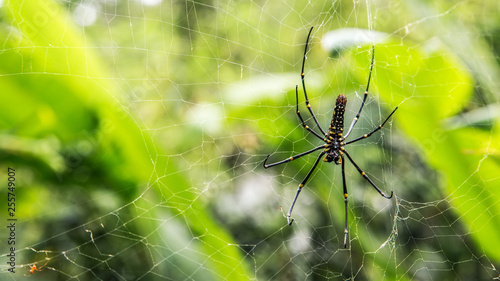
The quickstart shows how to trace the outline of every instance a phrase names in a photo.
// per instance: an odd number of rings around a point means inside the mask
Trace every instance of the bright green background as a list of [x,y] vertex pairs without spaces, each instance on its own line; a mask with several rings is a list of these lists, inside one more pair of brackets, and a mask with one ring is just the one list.
[[[226,3],[166,2],[152,8],[135,1],[98,4],[97,22],[84,28],[75,24],[72,14],[81,2],[3,1],[1,20],[2,48],[0,55],[0,150],[2,170],[13,167],[17,170],[18,265],[24,266],[12,278],[23,279],[34,262],[44,270],[35,273],[40,280],[113,280],[304,280],[410,280],[493,279],[500,261],[499,178],[498,84],[499,6],[494,1],[478,3],[462,2],[450,6],[447,1],[370,3],[371,22],[367,20],[366,3],[354,5],[349,1],[332,3],[230,2]],[[320,39],[330,30],[347,27],[368,28],[385,33],[376,45],[376,62],[368,103],[353,136],[362,134],[378,125],[396,105],[399,109],[383,131],[348,151],[384,191],[394,190],[396,197],[388,201],[379,197],[348,164],[348,185],[350,193],[350,249],[342,249],[343,204],[339,169],[332,164],[319,167],[299,200],[293,228],[287,227],[278,206],[286,210],[297,184],[307,174],[315,155],[266,171],[260,165],[269,152],[276,161],[319,144],[302,130],[295,115],[295,86],[299,81],[304,39],[311,25],[315,25],[305,73],[310,97],[321,124],[328,124],[336,96],[342,92],[348,99],[347,124],[352,119],[367,79],[371,46],[370,40],[356,47],[346,42],[341,49],[321,50]],[[251,212],[241,213],[243,202],[237,199],[249,181],[261,203]],[[272,192],[263,193],[262,184]],[[300,249],[300,242],[311,241]]]

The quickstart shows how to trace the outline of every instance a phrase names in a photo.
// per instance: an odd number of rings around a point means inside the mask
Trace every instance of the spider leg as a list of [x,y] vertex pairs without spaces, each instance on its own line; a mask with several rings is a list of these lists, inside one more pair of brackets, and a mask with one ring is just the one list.
[[369,87],[371,79],[372,71],[373,71],[374,59],[374,54],[375,52],[374,45],[372,45],[372,56],[369,75],[368,78],[368,80],[365,92],[364,91],[364,96],[360,107],[356,116],[353,120],[349,128],[347,133],[343,138],[342,140],[345,140],[351,132],[354,126],[357,122],[360,116],[362,110],[365,104],[368,94]]
[[299,185],[295,196],[293,200],[292,204],[287,214],[287,219],[288,225],[291,225],[293,223],[294,219],[290,219],[292,210],[293,210],[294,206],[299,195],[302,189],[314,170],[317,166],[319,164],[320,160],[325,153],[325,151],[322,151],[319,155],[315,162],[313,166],[306,176]]
[[392,198],[393,194],[393,192],[392,190],[390,196],[388,196],[378,188],[375,184],[360,168],[354,161],[349,154],[344,148],[342,151],[348,158],[358,171],[379,193],[382,196],[387,199],[388,199]]
[[326,138],[323,137],[313,130],[308,126],[306,124],[300,113],[299,109],[298,92],[298,87],[296,84],[296,112],[304,128],[312,133],[317,137],[322,140],[326,142],[327,141]]
[[348,195],[345,177],[345,164],[344,157],[341,155],[342,162],[341,163],[342,176],[344,196],[345,208],[345,220],[344,239],[344,247],[345,249],[347,244],[348,228]]
[[345,145],[356,142],[363,139],[367,138],[370,136],[374,133],[381,129],[389,119],[395,112],[398,108],[397,106],[384,121],[384,122],[372,131],[369,133],[355,139],[347,142],[342,145]]
[[284,160],[269,164],[266,164],[268,159],[271,156],[269,155],[267,156],[263,164],[263,167],[267,169],[267,168],[275,166],[292,161],[296,159],[311,153],[320,149],[326,148],[330,145],[327,144],[323,144],[325,145],[322,145],[307,151],[288,158],[287,158]]
[[304,69],[307,51],[308,44],[311,33],[312,33],[313,27],[311,27],[306,40],[305,48],[303,58],[301,73],[301,78],[305,99],[305,103],[316,124],[323,135],[327,135],[323,129],[320,125],[310,105],[306,90]]

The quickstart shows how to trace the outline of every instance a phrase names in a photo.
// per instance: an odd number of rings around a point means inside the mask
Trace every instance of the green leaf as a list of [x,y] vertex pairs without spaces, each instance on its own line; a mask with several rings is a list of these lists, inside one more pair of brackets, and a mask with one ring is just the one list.
[[[499,191],[500,179],[497,175],[500,170],[500,163],[498,155],[500,140],[498,120],[493,120],[493,127],[487,129],[471,127],[450,128],[446,119],[462,112],[468,104],[473,94],[473,81],[465,66],[458,61],[453,55],[445,50],[438,49],[426,52],[414,47],[399,44],[395,45],[376,45],[375,77],[374,88],[383,101],[391,106],[387,110],[399,105],[399,109],[393,118],[395,126],[401,129],[421,151],[428,163],[442,174],[442,182],[425,188],[431,189],[441,186],[457,215],[466,225],[474,240],[487,255],[500,261],[500,254],[496,249],[500,248],[500,219],[497,214],[500,213],[500,195]],[[357,56],[358,63],[365,66],[368,62],[366,56]]]
[[[161,218],[162,213],[156,202],[160,197],[173,213],[182,215],[191,234],[198,239],[199,257],[213,275],[228,280],[246,280],[250,275],[239,247],[235,246],[231,237],[214,219],[198,199],[200,193],[191,191],[188,173],[179,169],[179,163],[173,158],[161,157],[166,154],[147,131],[142,131],[128,110],[128,106],[108,77],[114,77],[99,60],[90,45],[73,25],[68,11],[54,1],[33,0],[29,1],[5,1],[3,10],[11,25],[21,32],[13,32],[4,41],[5,50],[0,52],[2,63],[1,72],[16,75],[0,75],[0,88],[9,90],[8,103],[1,103],[3,125],[12,124],[14,134],[39,138],[54,134],[58,136],[64,146],[83,140],[88,136],[95,141],[96,149],[101,152],[96,160],[97,169],[111,179],[110,188],[127,190],[126,201],[143,197],[142,188],[125,189],[126,185],[141,186],[147,182],[156,192],[155,200],[137,200],[134,204],[140,214],[149,214],[155,218],[153,223],[146,219],[133,220],[142,237],[152,236],[164,222]],[[148,240],[148,244],[162,244],[170,237],[160,237],[155,241]],[[16,108],[16,114],[8,114],[14,111],[8,106]]]

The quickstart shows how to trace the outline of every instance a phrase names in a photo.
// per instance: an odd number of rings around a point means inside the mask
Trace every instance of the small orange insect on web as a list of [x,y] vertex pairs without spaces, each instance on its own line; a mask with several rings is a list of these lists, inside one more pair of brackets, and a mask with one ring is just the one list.
[[31,265],[29,267],[29,272],[31,276],[35,271],[42,271],[44,269],[45,265],[41,266],[42,267],[37,267],[36,264]]
[[35,264],[33,264],[30,268],[30,272],[29,270],[30,274],[33,274],[35,270],[36,272],[37,268]]

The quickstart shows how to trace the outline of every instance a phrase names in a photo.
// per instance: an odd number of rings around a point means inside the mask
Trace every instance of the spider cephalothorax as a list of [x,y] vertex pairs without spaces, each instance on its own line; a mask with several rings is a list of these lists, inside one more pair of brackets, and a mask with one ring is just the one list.
[[319,146],[281,161],[270,164],[266,164],[270,156],[269,154],[262,165],[267,168],[289,162],[318,150],[323,149],[310,170],[299,185],[291,206],[287,214],[287,221],[290,226],[295,219],[291,219],[291,213],[298,197],[303,187],[322,158],[324,162],[333,162],[338,165],[341,165],[343,189],[344,194],[345,210],[344,247],[347,245],[348,225],[348,195],[345,177],[345,164],[344,157],[345,155],[357,170],[377,191],[382,196],[388,199],[392,198],[393,192],[388,196],[378,188],[368,176],[361,169],[354,161],[344,147],[349,144],[356,142],[369,137],[374,133],[381,129],[398,108],[396,107],[383,122],[383,123],[367,134],[350,141],[345,141],[358,120],[367,98],[374,61],[374,46],[372,46],[372,56],[367,85],[361,105],[356,116],[353,120],[345,137],[343,134],[345,109],[347,102],[345,95],[340,94],[337,98],[332,119],[328,130],[326,133],[319,124],[309,102],[306,90],[304,69],[308,43],[313,28],[311,28],[307,37],[304,52],[302,65],[301,78],[305,99],[305,104],[321,134],[316,132],[307,125],[300,113],[298,105],[298,86],[296,86],[296,113],[300,120],[303,127],[325,143]]

